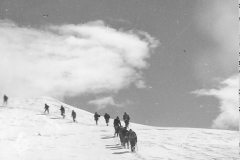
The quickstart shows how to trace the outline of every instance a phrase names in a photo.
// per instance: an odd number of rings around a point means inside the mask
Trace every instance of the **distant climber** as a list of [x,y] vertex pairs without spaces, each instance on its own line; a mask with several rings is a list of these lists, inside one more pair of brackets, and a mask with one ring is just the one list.
[[60,109],[61,110],[61,114],[63,117],[64,119],[65,117],[65,109],[62,105]]
[[128,128],[130,119],[129,115],[125,112],[124,111],[123,119],[125,123],[125,127]]
[[129,139],[131,148],[131,152],[134,152],[136,147],[137,140],[137,136],[135,132],[131,129],[129,131]]
[[100,116],[100,114],[99,116],[97,112],[95,112],[94,117],[95,122],[96,120],[96,125],[98,125],[98,120]]
[[107,126],[108,126],[109,121],[110,117],[111,116],[107,113],[106,112],[104,116]]
[[73,109],[72,111],[72,115],[71,115],[73,119],[73,122],[77,121],[75,120],[76,118],[76,113]]
[[129,148],[129,130],[128,132],[127,127],[124,127],[122,132],[123,140],[123,144],[124,148],[126,148],[126,144],[127,144],[127,148]]
[[7,107],[8,98],[5,94],[3,97],[4,102],[3,100],[3,107],[4,105],[5,103]]
[[44,110],[45,114],[47,111],[49,115],[49,107],[45,102],[45,112]]
[[114,123],[113,123],[115,131],[114,136],[116,135],[117,137],[119,133],[119,128],[121,125],[121,123],[118,116],[117,116],[115,120],[114,118]]

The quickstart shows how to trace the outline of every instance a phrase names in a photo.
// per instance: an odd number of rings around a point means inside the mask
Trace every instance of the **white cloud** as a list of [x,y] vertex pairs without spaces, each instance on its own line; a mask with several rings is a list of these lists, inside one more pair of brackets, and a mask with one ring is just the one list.
[[158,41],[146,33],[143,32],[133,33],[133,31],[125,32],[108,27],[105,27],[104,21],[96,21],[78,25],[71,24],[58,26],[49,26],[42,29],[37,29],[20,27],[12,22],[0,20],[0,57],[0,77],[1,81],[0,86],[0,94],[6,94],[10,96],[51,96],[57,98],[62,98],[65,96],[74,96],[85,93],[117,92],[122,89],[127,87],[131,84],[142,79],[141,73],[141,69],[146,68],[147,64],[146,59],[150,57],[151,50],[158,45]]
[[[202,37],[205,38],[208,43],[208,47],[206,47],[199,53],[199,57],[196,58],[193,63],[194,63],[197,79],[201,81],[205,84],[206,83],[212,82],[220,77],[226,77],[238,73],[238,66],[237,62],[238,56],[237,54],[239,45],[239,22],[237,21],[238,17],[238,1],[231,1],[219,0],[217,1],[204,1],[200,3],[204,5],[202,7],[198,7],[198,11],[195,18],[197,27],[199,30]],[[239,104],[238,93],[238,87],[239,79],[237,75],[235,75],[221,82],[217,89],[204,89],[192,92],[200,96],[213,96],[219,99],[220,105],[219,104],[220,113],[217,118],[213,121],[212,128],[230,129],[234,129],[239,128],[239,113],[238,108]]]
[[216,0],[218,1],[202,1],[203,6],[199,7],[199,2],[197,7],[198,11],[195,18],[197,31],[200,31],[201,37],[205,39],[208,44],[208,47],[206,47],[199,53],[199,57],[195,58],[193,63],[195,68],[197,79],[202,81],[205,83],[210,81],[214,78],[220,76],[229,76],[233,74],[238,72],[238,68],[237,64],[239,43],[239,23],[237,20],[239,15],[238,6],[238,1]]
[[221,82],[217,89],[208,89],[210,90],[205,89],[194,91],[193,93],[198,95],[201,96],[213,96],[220,100],[220,104],[219,108],[221,113],[218,116],[213,122],[212,126],[213,128],[230,129],[234,129],[239,128],[239,110],[238,112],[239,104],[239,98],[238,94],[239,86],[239,79],[238,75],[235,75]]
[[92,100],[87,103],[94,105],[95,105],[99,108],[97,109],[102,109],[110,105],[113,106],[118,107],[122,107],[125,105],[123,104],[119,104],[114,101],[113,97],[108,96],[110,97],[105,97],[99,98],[95,100]]

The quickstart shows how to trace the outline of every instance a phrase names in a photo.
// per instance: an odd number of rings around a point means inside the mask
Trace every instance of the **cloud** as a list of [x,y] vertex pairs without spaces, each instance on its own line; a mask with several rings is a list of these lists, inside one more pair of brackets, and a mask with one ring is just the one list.
[[[205,83],[210,81],[216,77],[228,77],[238,72],[236,60],[238,57],[237,53],[239,45],[239,23],[237,20],[239,15],[237,5],[238,7],[238,1],[232,1],[218,0],[216,1],[203,1],[199,2],[197,7],[198,11],[195,18],[197,31],[200,31],[201,38],[205,40],[206,44],[202,51],[200,51],[198,56],[193,62],[196,74],[197,79]],[[203,4],[203,6],[200,5]]]
[[105,108],[110,105],[112,106],[119,107],[124,107],[124,104],[118,104],[114,101],[113,97],[108,96],[110,97],[106,97],[98,98],[99,99],[89,101],[88,103],[92,105],[95,105],[99,108],[97,109],[101,109]]
[[213,122],[212,126],[213,128],[228,129],[238,129],[239,127],[239,113],[238,109],[239,105],[239,99],[238,95],[239,85],[239,79],[238,75],[235,75],[221,82],[217,89],[203,89],[192,92],[193,93],[199,96],[213,96],[219,99],[220,105],[219,104],[220,112],[221,112],[218,116]]
[[94,94],[101,93],[117,92],[142,79],[142,74],[141,70],[148,66],[146,59],[149,58],[152,51],[158,44],[157,40],[144,32],[130,31],[119,31],[113,28],[106,27],[104,21],[96,21],[77,25],[71,24],[46,26],[39,29],[20,27],[13,22],[0,20],[0,44],[1,48],[0,57],[0,77],[1,81],[0,86],[0,94],[6,94],[10,96],[49,96],[60,99],[66,96],[74,96],[86,93]]
[[146,88],[145,82],[142,80],[140,80],[135,83],[135,84],[137,88]]

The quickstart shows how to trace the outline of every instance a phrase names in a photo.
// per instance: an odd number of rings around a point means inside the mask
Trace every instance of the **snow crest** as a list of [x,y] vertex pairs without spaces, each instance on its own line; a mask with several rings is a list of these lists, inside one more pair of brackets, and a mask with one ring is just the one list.
[[[192,160],[210,160],[214,159],[223,160],[230,159],[232,160],[239,159],[239,133],[235,131],[188,128],[169,128],[155,127],[130,123],[130,128],[134,130],[138,136],[137,152],[131,154],[130,150],[119,145],[119,137],[114,137],[113,120],[110,118],[110,125],[106,126],[103,116],[100,117],[98,126],[96,126],[93,118],[93,114],[63,103],[57,100],[47,97],[40,98],[27,98],[25,99],[15,98],[10,99],[8,106],[0,106],[0,159],[3,160],[75,160],[156,160],[164,159],[181,160],[187,159]],[[77,113],[77,123],[73,123],[71,116],[72,109]],[[66,118],[62,118],[60,110],[61,105],[65,106]],[[49,114],[44,114],[44,103],[50,105]]]

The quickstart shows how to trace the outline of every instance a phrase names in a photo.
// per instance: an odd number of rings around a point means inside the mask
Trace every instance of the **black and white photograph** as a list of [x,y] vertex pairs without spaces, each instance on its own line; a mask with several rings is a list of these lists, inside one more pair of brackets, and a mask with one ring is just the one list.
[[239,131],[239,93],[239,64],[239,15],[240,3],[236,0],[0,0],[0,160],[238,160],[240,152]]

